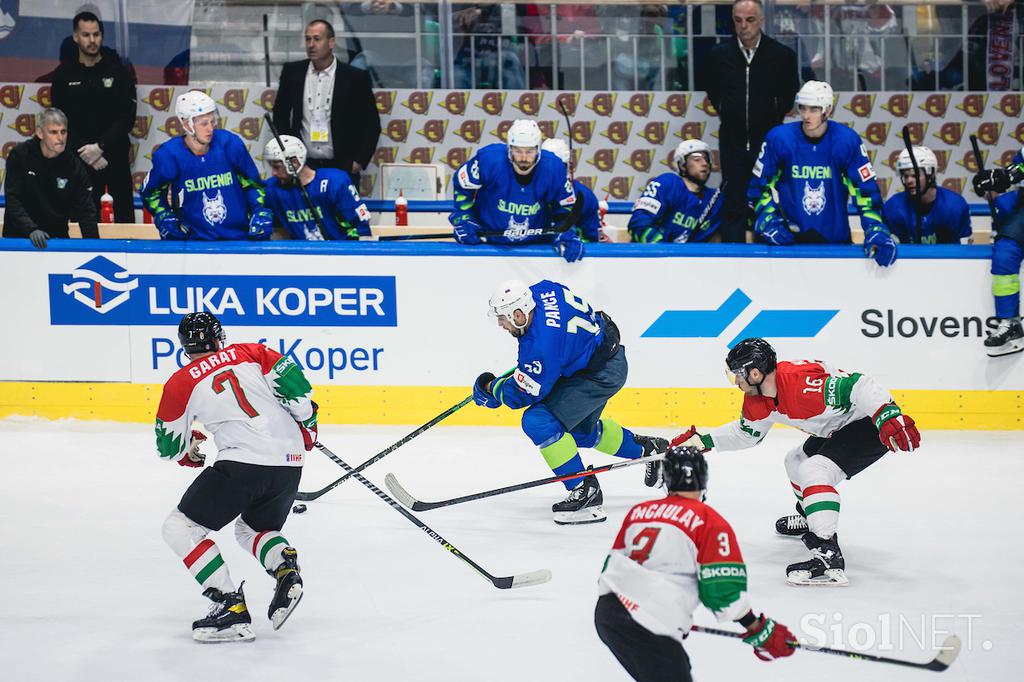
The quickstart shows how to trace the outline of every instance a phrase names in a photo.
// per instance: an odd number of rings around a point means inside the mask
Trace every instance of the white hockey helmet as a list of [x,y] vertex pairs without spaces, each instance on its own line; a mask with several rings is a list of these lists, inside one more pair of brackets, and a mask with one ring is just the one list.
[[542,149],[551,152],[560,159],[568,166],[570,163],[570,151],[567,143],[562,138],[554,138],[543,141]]
[[175,106],[175,113],[181,122],[187,134],[194,134],[193,118],[212,112],[217,113],[217,103],[205,92],[198,90],[190,90],[178,96]]
[[297,158],[299,163],[298,171],[305,164],[307,153],[306,147],[299,138],[289,135],[281,135],[280,138],[284,146],[283,152],[276,138],[271,138],[266,145],[264,151],[264,160],[268,162],[277,161],[285,163],[286,169],[291,169],[290,163],[285,159]]
[[539,150],[542,140],[542,134],[538,125],[535,121],[527,119],[518,119],[512,123],[507,133],[507,142],[509,147],[535,147]]
[[685,161],[688,156],[695,153],[703,153],[707,159],[709,164],[711,163],[711,149],[709,145],[702,140],[694,139],[690,139],[680,142],[677,146],[674,153],[674,160],[681,173],[685,168]]
[[489,299],[489,306],[488,315],[495,318],[503,316],[512,321],[514,310],[521,310],[526,317],[536,306],[532,293],[526,285],[519,280],[507,280],[499,285]]
[[[915,145],[913,148],[913,155],[918,167],[926,172],[926,174],[934,174],[937,170],[938,163],[937,158],[931,149],[922,145]],[[906,170],[913,170],[914,165],[908,150],[904,149],[899,155],[896,162],[896,170],[901,173]]]
[[810,80],[804,83],[796,95],[795,102],[797,106],[801,105],[813,107],[821,107],[823,112],[826,116],[831,113],[834,105],[834,93],[832,88],[827,82]]

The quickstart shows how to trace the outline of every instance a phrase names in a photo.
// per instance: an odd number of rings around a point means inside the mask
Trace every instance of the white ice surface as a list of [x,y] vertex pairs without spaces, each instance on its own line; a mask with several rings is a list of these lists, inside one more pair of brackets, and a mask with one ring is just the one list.
[[[235,541],[230,527],[214,535],[236,582],[244,579],[257,637],[255,644],[199,645],[191,640],[190,623],[208,608],[195,583],[159,536],[162,521],[197,472],[161,462],[155,454],[152,428],[134,424],[0,420],[0,559],[0,680],[246,680],[563,681],[603,682],[628,679],[594,632],[595,578],[628,506],[654,496],[642,485],[642,466],[603,476],[607,523],[561,528],[550,521],[549,504],[565,495],[560,484],[419,514],[423,521],[495,576],[549,567],[555,578],[544,586],[498,591],[352,479],[290,519],[283,532],[298,549],[306,588],[305,599],[285,626],[275,633],[265,615],[273,582]],[[711,456],[710,502],[733,524],[749,568],[752,604],[805,637],[814,625],[832,635],[826,645],[850,647],[849,635],[876,642],[871,652],[923,662],[948,631],[960,635],[965,651],[940,680],[1017,680],[1024,663],[1020,637],[1024,615],[1022,517],[1018,483],[1024,479],[1024,451],[1019,433],[929,432],[920,453],[892,455],[843,485],[840,535],[851,583],[846,589],[796,588],[784,585],[784,566],[806,556],[800,541],[774,536],[774,519],[793,509],[781,458],[801,437],[796,431],[776,429],[760,448]],[[390,470],[420,499],[438,499],[548,476],[541,456],[517,429],[436,427],[377,463],[366,472],[379,486]],[[694,634],[686,642],[696,680],[826,681],[931,680],[935,673],[799,651],[789,659],[763,664],[738,640]],[[409,432],[407,427],[325,427],[320,439],[354,466]],[[344,473],[315,451],[306,466],[302,490],[316,489]],[[589,464],[611,461],[598,453],[584,453]],[[697,623],[716,625],[708,612],[700,611]],[[888,622],[890,649],[880,650]]]

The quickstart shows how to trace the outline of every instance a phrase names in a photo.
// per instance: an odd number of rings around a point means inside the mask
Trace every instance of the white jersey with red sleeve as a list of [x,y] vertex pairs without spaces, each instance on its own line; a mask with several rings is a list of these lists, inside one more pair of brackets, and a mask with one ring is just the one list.
[[165,384],[156,417],[157,450],[161,458],[176,462],[186,456],[193,421],[200,421],[213,436],[220,459],[267,466],[302,466],[305,449],[301,432],[296,422],[305,422],[313,417],[312,388],[299,367],[292,359],[260,344],[232,344],[176,371]]
[[752,447],[760,442],[774,423],[791,425],[813,436],[827,438],[841,428],[865,417],[873,417],[881,407],[893,401],[891,394],[876,383],[871,377],[858,373],[848,373],[822,361],[779,361],[776,371],[777,396],[773,398],[762,396],[744,396],[741,419],[709,431],[713,447],[719,450],[734,450]]
[[700,501],[675,495],[653,500],[636,505],[627,513],[598,581],[600,594],[614,593],[636,622],[653,633],[681,640],[690,632],[693,613],[699,603],[703,603],[722,622],[739,619],[749,611],[746,568],[734,533],[728,522],[711,507]]

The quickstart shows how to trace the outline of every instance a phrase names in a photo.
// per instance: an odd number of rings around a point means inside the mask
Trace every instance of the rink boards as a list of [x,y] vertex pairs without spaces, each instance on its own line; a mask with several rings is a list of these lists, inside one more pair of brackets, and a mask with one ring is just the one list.
[[[509,278],[558,281],[612,317],[619,326],[630,364],[628,386],[609,406],[608,413],[635,425],[716,424],[736,416],[740,393],[726,383],[723,360],[728,348],[742,337],[765,336],[784,358],[824,358],[841,368],[871,374],[894,393],[916,419],[929,428],[1024,429],[1024,355],[989,359],[981,346],[992,309],[988,246],[901,247],[899,263],[881,270],[856,247],[770,247],[719,245],[588,245],[584,261],[568,265],[547,246],[509,248],[416,243],[358,243],[188,244],[103,240],[54,241],[44,252],[28,248],[26,240],[1,240],[0,277],[8,308],[0,355],[0,414],[147,421],[153,418],[162,384],[182,360],[176,344],[176,322],[188,311],[207,309],[223,319],[229,342],[260,341],[295,358],[315,386],[325,422],[419,424],[465,397],[480,371],[500,372],[514,365],[517,344],[486,315],[488,297],[498,283]],[[451,424],[516,424],[519,413],[470,407],[451,417]]]

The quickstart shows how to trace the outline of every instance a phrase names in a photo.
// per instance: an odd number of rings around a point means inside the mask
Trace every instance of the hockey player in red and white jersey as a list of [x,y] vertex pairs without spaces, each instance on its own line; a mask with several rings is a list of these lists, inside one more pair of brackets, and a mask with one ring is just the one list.
[[201,422],[213,436],[217,449],[217,462],[197,476],[163,524],[163,536],[213,602],[208,617],[193,622],[193,638],[202,642],[251,641],[255,637],[241,585],[236,589],[216,542],[206,536],[235,520],[235,536],[277,582],[268,615],[276,631],[303,597],[296,551],[280,533],[298,489],[305,452],[312,449],[317,439],[317,406],[311,399],[312,388],[296,363],[261,344],[244,343],[227,345],[221,323],[209,312],[187,314],[179,324],[178,337],[191,362],[175,372],[165,384],[156,419],[156,440],[159,457],[186,467],[203,467],[205,458],[198,448],[207,436],[192,428],[193,421]]
[[595,611],[595,623],[599,636],[631,676],[639,682],[690,682],[690,660],[682,644],[691,629],[693,612],[701,602],[722,622],[737,621],[747,630],[743,640],[753,646],[756,657],[768,661],[793,654],[795,638],[786,626],[762,615],[756,617],[748,603],[746,569],[735,534],[726,520],[704,501],[708,476],[707,464],[698,447],[677,446],[669,449],[660,466],[667,497],[637,504],[626,515],[598,581],[600,594]]
[[797,502],[797,514],[778,519],[775,530],[782,535],[800,536],[811,553],[811,559],[787,566],[787,583],[795,585],[848,585],[845,563],[838,541],[840,498],[835,486],[867,468],[891,450],[911,452],[919,447],[921,437],[912,417],[903,414],[890,393],[865,374],[844,372],[822,361],[777,361],[774,349],[761,337],[742,340],[727,354],[726,366],[744,395],[741,419],[699,435],[693,427],[671,443],[695,445],[705,450],[737,450],[760,444],[774,423],[789,424],[810,435],[804,443],[786,454],[785,465]]

